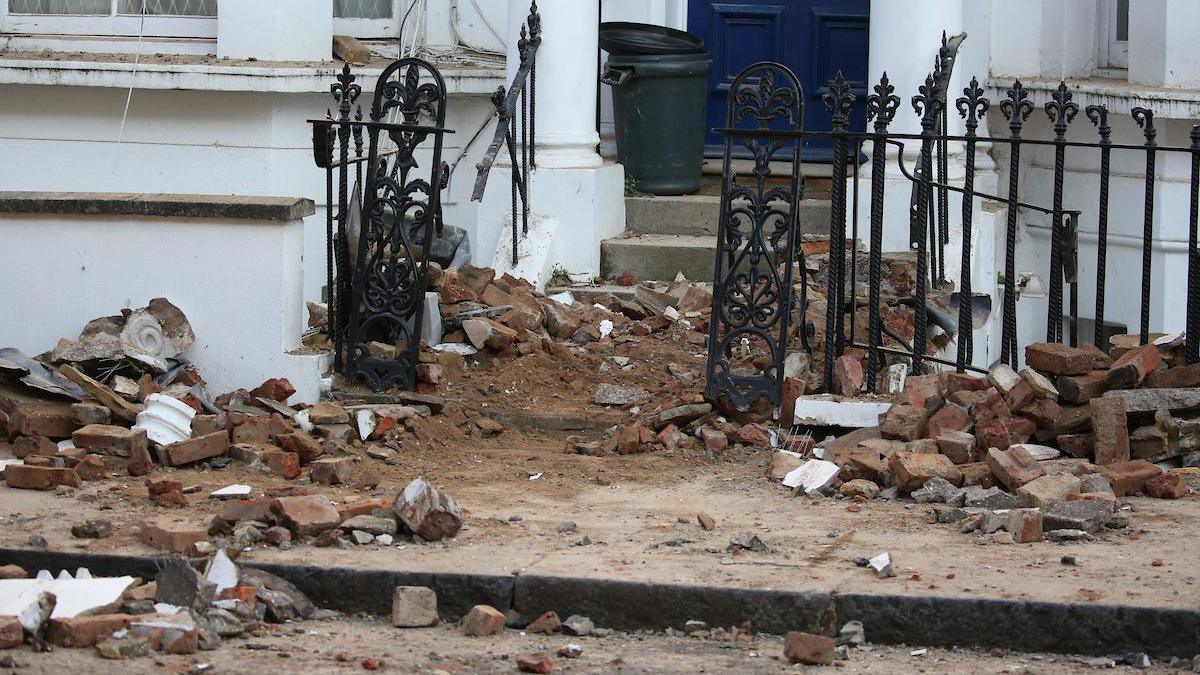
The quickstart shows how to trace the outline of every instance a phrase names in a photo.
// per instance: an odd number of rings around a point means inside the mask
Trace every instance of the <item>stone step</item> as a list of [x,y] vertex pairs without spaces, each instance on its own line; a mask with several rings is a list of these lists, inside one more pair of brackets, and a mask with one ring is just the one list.
[[[635,234],[648,234],[694,236],[712,236],[716,234],[720,203],[720,196],[691,195],[675,197],[626,197],[626,231]],[[800,202],[798,217],[801,234],[825,234],[828,230],[831,208],[830,200],[807,199]]]
[[629,271],[639,280],[672,280],[679,271],[691,281],[712,281],[717,240],[715,236],[644,234],[630,237],[610,239],[601,242],[601,273],[606,278],[612,278]]

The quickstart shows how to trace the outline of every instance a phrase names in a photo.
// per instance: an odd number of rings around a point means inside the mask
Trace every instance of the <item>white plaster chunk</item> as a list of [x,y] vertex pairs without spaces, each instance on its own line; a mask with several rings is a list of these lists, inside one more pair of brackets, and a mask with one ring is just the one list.
[[839,426],[853,428],[874,427],[879,424],[879,418],[889,410],[892,404],[888,401],[878,401],[863,399],[852,399],[840,400],[828,395],[801,396],[796,400],[794,425],[825,426]]
[[808,495],[813,496],[820,494],[831,486],[840,471],[839,467],[834,463],[819,459],[813,459],[788,473],[783,480],[783,485],[790,488],[799,488]]

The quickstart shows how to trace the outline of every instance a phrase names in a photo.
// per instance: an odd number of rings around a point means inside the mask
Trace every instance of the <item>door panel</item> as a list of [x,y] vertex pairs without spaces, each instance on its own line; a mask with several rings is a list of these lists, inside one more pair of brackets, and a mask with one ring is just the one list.
[[[688,30],[702,37],[715,62],[710,81],[706,115],[707,121],[706,156],[721,156],[724,140],[710,129],[724,126],[727,97],[732,79],[745,67],[759,61],[770,60],[784,64],[795,72],[805,90],[805,130],[824,131],[829,129],[830,117],[820,99],[826,84],[840,69],[858,98],[851,119],[851,129],[865,129],[865,108],[869,13],[869,0],[688,0]],[[830,161],[832,153],[829,140],[806,139],[801,155],[807,161]]]

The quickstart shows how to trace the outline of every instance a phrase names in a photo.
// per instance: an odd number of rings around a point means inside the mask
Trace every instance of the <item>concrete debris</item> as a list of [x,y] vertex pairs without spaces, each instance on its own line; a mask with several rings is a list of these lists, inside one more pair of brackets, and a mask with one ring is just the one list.
[[884,551],[868,560],[868,564],[875,573],[877,577],[882,579],[895,576],[892,556],[889,552]]
[[836,464],[824,460],[814,459],[806,462],[786,475],[783,480],[783,485],[796,490],[810,496],[821,494],[830,489],[840,470]]
[[418,477],[408,485],[397,499],[393,507],[401,523],[411,532],[428,541],[436,541],[447,538],[454,537],[462,526],[464,517],[461,509],[453,498],[431,485],[423,478]]

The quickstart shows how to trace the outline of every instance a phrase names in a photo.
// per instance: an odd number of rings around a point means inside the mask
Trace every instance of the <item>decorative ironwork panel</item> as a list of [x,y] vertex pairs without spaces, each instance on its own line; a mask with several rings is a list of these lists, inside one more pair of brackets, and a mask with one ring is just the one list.
[[[449,169],[442,160],[446,91],[442,76],[434,66],[420,58],[398,60],[383,71],[376,86],[367,131],[369,142],[368,167],[349,320],[347,374],[350,381],[364,381],[377,391],[397,383],[404,388],[415,388],[426,283],[427,257],[432,234],[441,217],[440,195]],[[366,345],[377,340],[397,347],[395,360],[371,355]],[[429,139],[432,143],[432,160],[424,173],[415,155],[418,148]]]
[[[777,409],[782,400],[783,368],[791,310],[793,266],[797,259],[797,205],[802,198],[797,137],[785,137],[781,132],[799,132],[803,126],[803,92],[797,77],[783,65],[766,61],[744,69],[732,83],[727,110],[722,193],[719,221],[705,394],[710,401],[720,401],[744,411],[765,398]],[[746,183],[741,183],[732,166],[734,142],[750,152],[754,165]],[[791,159],[791,172],[784,185],[772,180],[770,164],[774,158]],[[801,318],[807,301],[806,291],[800,298]],[[802,254],[797,268],[806,275]]]

